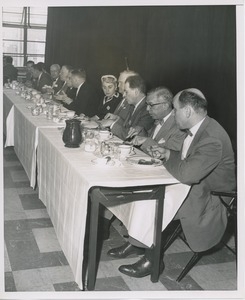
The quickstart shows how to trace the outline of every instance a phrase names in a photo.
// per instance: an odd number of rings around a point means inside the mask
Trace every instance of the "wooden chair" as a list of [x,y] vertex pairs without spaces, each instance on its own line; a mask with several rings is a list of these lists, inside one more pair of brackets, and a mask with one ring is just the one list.
[[[236,255],[237,253],[237,192],[235,191],[230,192],[226,192],[212,191],[212,195],[218,196],[222,204],[226,207],[228,215],[228,218],[232,225],[233,225],[233,229],[235,242],[235,249],[233,249],[225,243],[224,244],[228,249]],[[230,200],[228,204],[225,200],[225,197],[230,197]]]
[[155,186],[132,187],[124,188],[111,188],[93,187],[90,191],[89,195],[90,205],[91,203],[90,212],[89,244],[88,250],[87,290],[94,290],[97,270],[96,262],[97,244],[99,210],[99,206],[102,205],[108,207],[119,204],[148,199],[150,201],[156,198],[155,221],[155,226],[153,248],[154,253],[153,270],[151,277],[151,282],[157,282],[159,278],[161,249],[161,236],[162,228],[163,206],[165,191],[165,185],[159,185]]
[[[231,220],[234,228],[235,244],[235,251],[222,240],[221,242],[230,250],[236,255],[237,251],[237,192],[224,192],[212,191],[210,194],[218,196],[222,204],[226,207],[228,216],[228,220]],[[174,228],[171,234],[167,238],[163,248],[164,252],[169,248],[176,238],[179,238],[189,247],[183,232],[180,221],[176,219],[175,223]],[[178,283],[182,280],[204,255],[208,253],[212,249],[202,252],[194,252],[191,258],[176,280]],[[225,197],[230,197],[229,203],[225,202]]]

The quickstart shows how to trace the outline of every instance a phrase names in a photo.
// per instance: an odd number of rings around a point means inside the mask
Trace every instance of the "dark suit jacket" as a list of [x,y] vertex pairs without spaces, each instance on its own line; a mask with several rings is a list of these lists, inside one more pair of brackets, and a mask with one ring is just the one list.
[[116,108],[114,112],[114,114],[119,116],[122,120],[125,120],[129,112],[130,105],[128,103],[124,97],[120,102]]
[[109,113],[113,113],[118,105],[121,101],[122,99],[122,95],[118,93],[117,93],[113,95],[112,99],[104,104],[103,103],[104,97],[102,100],[98,108],[98,111],[97,116],[101,119],[103,119],[106,114]]
[[51,76],[47,73],[46,72],[42,72],[41,75],[40,79],[38,81],[38,77],[35,81],[34,84],[34,89],[35,89],[41,92],[45,92],[41,89],[46,85],[51,87],[53,82]]
[[179,151],[181,149],[186,133],[178,129],[175,120],[173,113],[171,113],[171,114],[164,124],[162,126],[157,134],[154,139],[152,137],[156,126],[153,126],[148,132],[148,137],[146,141],[142,144],[141,148],[143,151],[147,153],[146,149],[150,146],[157,145],[165,147],[172,150]]
[[171,151],[169,160],[164,164],[167,170],[182,183],[191,185],[190,191],[185,201],[179,210],[178,214],[184,233],[191,248],[195,251],[204,251],[216,245],[221,239],[224,233],[227,223],[227,215],[226,210],[217,197],[211,195],[211,190],[224,191],[228,191],[234,189],[236,185],[235,178],[235,170],[234,155],[230,139],[226,132],[217,121],[207,116],[198,130],[189,148],[185,159],[181,161],[181,152]]
[[66,93],[65,91],[66,94],[69,98],[74,100],[76,96],[76,94],[77,88],[69,87],[66,89]]
[[114,134],[123,140],[125,139],[128,133],[130,127],[138,126],[142,126],[147,132],[153,125],[154,121],[149,114],[149,113],[146,108],[147,108],[146,101],[146,97],[145,97],[136,109],[132,116],[130,118],[125,125],[125,120],[119,118],[119,120],[112,126],[111,130],[113,134]]
[[7,83],[8,81],[9,78],[10,82],[14,81],[12,80],[17,80],[18,71],[17,68],[16,68],[11,64],[10,63],[6,64],[3,68],[3,84]]
[[76,112],[77,115],[80,115],[82,113],[89,117],[91,117],[97,114],[98,106],[99,104],[98,97],[94,89],[86,82],[84,82],[80,88],[78,94],[72,103],[68,105],[64,104],[65,107]]
[[52,87],[54,91],[54,94],[58,93],[63,87],[64,85],[64,81],[61,80],[59,76],[58,79],[54,81],[53,80]]

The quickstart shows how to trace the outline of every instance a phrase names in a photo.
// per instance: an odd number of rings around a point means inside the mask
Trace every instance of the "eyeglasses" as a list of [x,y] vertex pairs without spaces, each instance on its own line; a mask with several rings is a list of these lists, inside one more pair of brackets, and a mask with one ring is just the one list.
[[150,104],[152,103],[147,103],[147,107],[148,105],[151,109],[154,105],[155,106],[160,104],[164,104],[164,102],[160,102],[162,103],[156,103]]

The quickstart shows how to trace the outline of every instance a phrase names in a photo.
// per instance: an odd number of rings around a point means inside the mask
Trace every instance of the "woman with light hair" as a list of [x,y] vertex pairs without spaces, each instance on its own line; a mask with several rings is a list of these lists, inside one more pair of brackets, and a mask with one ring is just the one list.
[[101,85],[105,96],[103,98],[98,108],[98,114],[94,116],[90,119],[96,120],[103,119],[106,114],[114,112],[116,108],[122,99],[122,95],[117,91],[117,80],[115,76],[111,75],[103,75],[101,78]]

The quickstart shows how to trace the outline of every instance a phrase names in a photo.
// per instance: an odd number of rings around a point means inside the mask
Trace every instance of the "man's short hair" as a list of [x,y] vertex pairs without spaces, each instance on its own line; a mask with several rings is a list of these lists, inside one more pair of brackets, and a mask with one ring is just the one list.
[[50,67],[51,70],[51,67],[56,68],[54,69],[60,70],[61,68],[59,64],[52,64]]
[[194,110],[197,113],[201,111],[207,111],[207,106],[208,104],[206,99],[204,98],[206,97],[202,97],[196,93],[192,91],[187,90],[183,90],[180,94],[179,97],[179,101],[180,107],[185,107],[186,105],[190,105]]
[[81,78],[86,80],[86,74],[85,70],[81,69],[77,70],[76,68],[75,70],[71,71],[72,76],[77,76],[75,77]]
[[124,75],[132,76],[135,75],[140,75],[138,73],[132,70],[125,70],[121,72],[120,72],[119,76],[123,74]]
[[46,71],[46,66],[44,62],[39,62],[35,65],[39,65],[41,67],[41,71]]
[[42,64],[38,63],[36,64],[35,64],[32,66],[34,70],[37,70],[41,72],[43,71],[43,67]]
[[34,61],[30,60],[26,62],[26,65],[31,64],[33,66],[35,64]]
[[144,80],[138,75],[133,75],[135,76],[130,76],[126,79],[125,84],[128,83],[130,88],[132,89],[136,89],[137,87],[141,93],[145,93],[146,92],[146,88]]
[[7,64],[8,63],[12,64],[13,62],[13,58],[10,56],[5,56],[5,60]]
[[173,99],[173,95],[171,91],[168,88],[164,87],[158,87],[151,90],[147,93],[147,97],[153,97],[157,99],[158,99],[158,101],[166,102],[170,105],[168,106],[172,106]]
[[65,68],[69,71],[71,71],[75,69],[70,65],[63,65],[61,66]]

